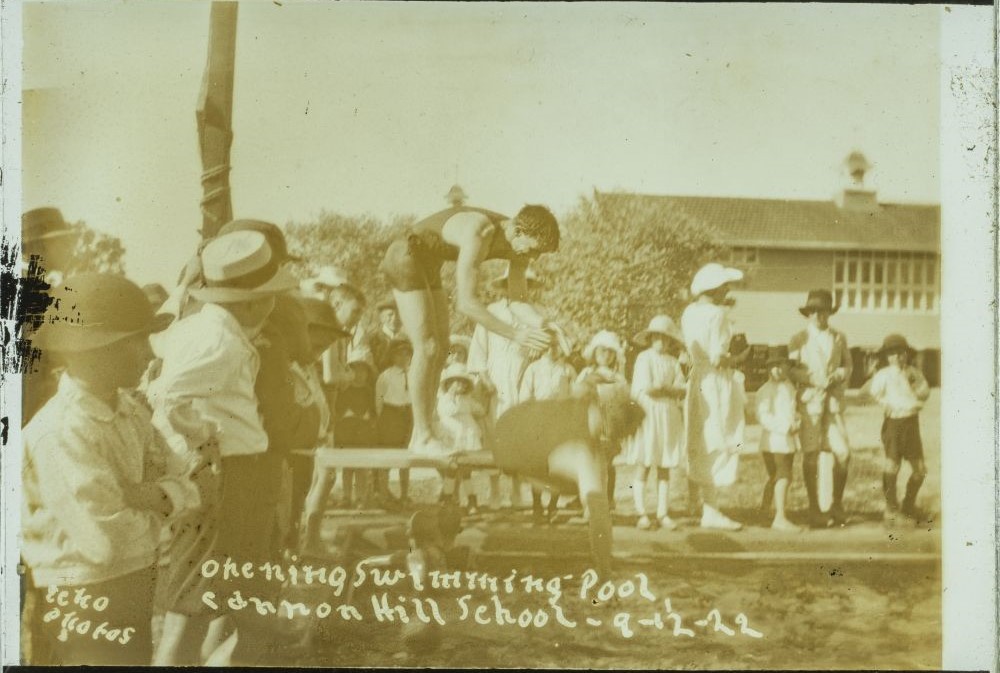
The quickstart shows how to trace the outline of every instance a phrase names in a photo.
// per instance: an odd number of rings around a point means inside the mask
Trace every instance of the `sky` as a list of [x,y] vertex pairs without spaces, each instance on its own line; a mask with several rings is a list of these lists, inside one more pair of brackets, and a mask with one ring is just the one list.
[[[240,2],[237,38],[231,183],[235,215],[286,223],[312,220],[323,210],[388,218],[394,214],[428,214],[445,206],[444,195],[457,180],[475,205],[511,213],[527,202],[541,202],[562,214],[595,189],[667,194],[828,199],[846,183],[841,162],[851,150],[862,150],[874,165],[868,181],[884,202],[939,203],[939,7],[928,6],[788,4],[706,5],[663,3],[308,3]],[[23,5],[23,209],[54,204],[69,218],[122,238],[127,272],[135,281],[169,283],[197,245],[201,172],[194,113],[207,52],[209,3],[121,0],[96,3],[81,1]]]

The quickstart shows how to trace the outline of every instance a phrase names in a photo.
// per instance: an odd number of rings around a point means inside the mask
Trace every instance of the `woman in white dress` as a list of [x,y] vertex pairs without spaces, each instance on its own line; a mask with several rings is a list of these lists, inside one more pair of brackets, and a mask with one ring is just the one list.
[[[638,356],[634,365],[631,395],[642,406],[645,416],[639,430],[629,443],[628,463],[635,468],[632,485],[636,510],[639,516],[637,527],[642,530],[648,530],[658,525],[666,529],[676,529],[676,524],[669,516],[669,490],[670,470],[680,466],[683,452],[684,432],[682,401],[686,393],[686,382],[677,357],[683,348],[683,338],[673,320],[665,315],[658,315],[652,319],[647,329],[639,333],[633,341],[646,348]],[[657,484],[657,507],[655,524],[648,516],[645,503],[646,487],[650,474],[655,468]]]
[[734,369],[747,354],[748,349],[735,356],[729,352],[733,331],[728,315],[730,284],[742,280],[743,272],[712,262],[699,269],[692,280],[691,293],[695,300],[686,307],[681,319],[681,327],[691,364],[685,408],[686,428],[686,452],[689,480],[700,488],[702,499],[701,527],[738,531],[742,526],[720,512],[717,505],[717,488],[731,485],[735,481],[740,449],[744,441],[745,419],[744,415],[745,397],[740,373]]

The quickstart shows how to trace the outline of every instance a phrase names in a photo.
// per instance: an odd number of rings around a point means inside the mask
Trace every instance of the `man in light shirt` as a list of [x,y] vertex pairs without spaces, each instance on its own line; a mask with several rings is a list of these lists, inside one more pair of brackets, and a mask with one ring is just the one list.
[[[885,339],[879,354],[886,359],[887,365],[876,372],[863,390],[884,408],[885,415],[881,435],[885,451],[885,462],[883,468],[883,486],[886,503],[885,518],[887,523],[894,524],[899,513],[919,521],[920,515],[915,506],[916,497],[926,475],[918,416],[930,393],[929,385],[920,370],[910,364],[913,352],[904,336],[893,334]],[[901,507],[897,499],[897,481],[901,463],[904,459],[911,464],[911,474],[907,482],[905,495]]]
[[[259,333],[275,305],[275,296],[298,285],[273,253],[264,234],[257,231],[238,231],[218,236],[207,243],[200,254],[202,284],[189,290],[192,297],[202,304],[200,310],[174,323],[153,345],[163,362],[158,376],[149,383],[147,395],[154,411],[153,419],[176,453],[189,456],[191,445],[185,429],[172,425],[178,409],[190,408],[215,431],[221,456],[222,488],[205,514],[206,520],[215,524],[216,536],[209,553],[220,559],[228,557],[241,562],[266,560],[274,514],[271,498],[260,490],[273,482],[273,463],[267,455],[268,439],[258,407],[255,384],[259,368],[259,356],[251,341]],[[175,663],[171,658],[187,648],[180,645],[188,618],[218,617],[218,613],[169,605],[157,664]],[[201,618],[189,627],[197,634],[204,628]],[[187,559],[198,566],[199,559]]]
[[[803,472],[809,503],[811,525],[815,527],[842,525],[847,521],[842,502],[847,480],[850,450],[843,413],[845,390],[851,376],[853,364],[845,335],[829,326],[829,318],[837,311],[830,291],[820,289],[809,291],[806,304],[798,310],[808,321],[807,327],[793,336],[789,343],[789,356],[803,365],[792,370],[793,381],[800,386],[799,408],[801,416],[800,440],[803,453]],[[820,452],[831,452],[834,460],[832,475],[832,503],[828,512],[822,512],[819,496]]]

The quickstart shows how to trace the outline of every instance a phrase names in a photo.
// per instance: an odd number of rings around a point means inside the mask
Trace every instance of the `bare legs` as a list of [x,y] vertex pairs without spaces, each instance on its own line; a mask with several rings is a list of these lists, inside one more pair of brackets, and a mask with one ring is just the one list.
[[655,469],[657,485],[657,506],[656,515],[657,523],[665,529],[676,529],[676,524],[669,516],[669,485],[670,473],[668,468],[652,468],[642,465],[637,465],[632,484],[636,510],[639,515],[638,528],[643,529],[650,529],[653,525],[647,514],[645,503],[646,485],[649,475]]
[[410,394],[413,413],[413,432],[410,444],[412,450],[433,452],[443,450],[443,444],[434,435],[434,412],[436,405],[436,392],[447,352],[448,312],[447,299],[442,290],[425,290],[405,291],[393,290],[403,328],[414,348],[409,371]]

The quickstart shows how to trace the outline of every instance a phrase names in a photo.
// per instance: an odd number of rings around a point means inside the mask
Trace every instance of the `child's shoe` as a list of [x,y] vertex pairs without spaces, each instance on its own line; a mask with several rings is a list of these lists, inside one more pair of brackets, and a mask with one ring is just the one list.
[[653,527],[651,519],[646,515],[641,515],[638,520],[636,525],[637,529],[642,530],[651,530]]

